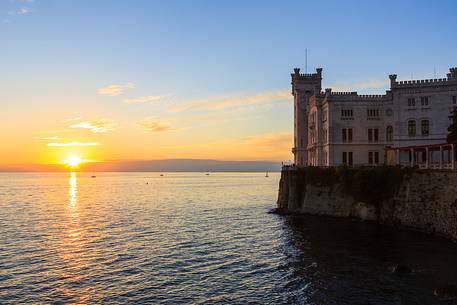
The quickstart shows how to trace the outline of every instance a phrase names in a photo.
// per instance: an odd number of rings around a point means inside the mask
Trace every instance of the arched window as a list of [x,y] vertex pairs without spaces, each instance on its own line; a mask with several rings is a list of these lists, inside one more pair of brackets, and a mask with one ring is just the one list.
[[386,127],[386,140],[388,141],[392,141],[393,139],[393,127],[390,125]]
[[428,136],[429,134],[429,120],[422,120],[421,123],[421,134],[424,136]]
[[413,137],[416,135],[416,121],[414,120],[409,120],[408,123],[408,136]]

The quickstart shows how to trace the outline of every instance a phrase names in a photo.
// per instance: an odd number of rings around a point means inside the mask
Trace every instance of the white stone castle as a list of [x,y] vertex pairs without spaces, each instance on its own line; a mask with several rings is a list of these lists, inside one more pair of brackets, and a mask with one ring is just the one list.
[[294,97],[294,144],[293,151],[295,166],[336,166],[345,162],[348,166],[365,165],[378,165],[383,164],[409,166],[418,166],[422,168],[454,168],[455,158],[454,144],[446,143],[447,128],[450,124],[449,114],[451,109],[457,106],[457,68],[451,68],[446,78],[421,80],[397,81],[397,75],[390,75],[390,89],[381,95],[360,95],[355,92],[334,92],[330,89],[322,90],[322,68],[316,69],[316,73],[302,75],[297,67],[292,75],[292,93]]

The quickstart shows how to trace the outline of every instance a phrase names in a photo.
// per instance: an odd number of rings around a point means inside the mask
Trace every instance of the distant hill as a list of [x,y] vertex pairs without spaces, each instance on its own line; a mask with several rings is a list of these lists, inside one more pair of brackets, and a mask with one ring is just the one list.
[[[226,161],[203,159],[167,159],[165,160],[124,160],[103,162],[91,163],[87,163],[80,166],[80,171],[95,172],[107,171],[110,172],[148,172],[152,171],[175,172],[203,172],[207,171],[216,172],[231,172],[240,171],[244,172],[281,171],[281,163],[273,161]],[[51,172],[68,171],[68,169],[61,165],[24,164],[20,165],[0,166],[0,171],[5,172]]]

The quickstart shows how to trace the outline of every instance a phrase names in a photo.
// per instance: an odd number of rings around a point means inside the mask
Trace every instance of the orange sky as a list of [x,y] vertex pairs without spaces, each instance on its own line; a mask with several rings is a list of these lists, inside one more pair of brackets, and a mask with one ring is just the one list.
[[[394,73],[407,80],[413,72],[416,78],[431,78],[434,72],[441,76],[455,60],[455,41],[448,37],[455,37],[455,3],[428,4],[418,5],[412,12],[410,4],[362,2],[355,4],[294,1],[268,2],[249,1],[208,3],[191,1],[140,1],[134,5],[127,1],[111,1],[109,5],[102,1],[18,1],[0,1],[0,35],[3,44],[0,53],[1,78],[0,83],[0,165],[61,163],[73,154],[87,161],[140,160],[178,158],[286,161],[292,159],[293,104],[290,85],[290,74],[296,66],[306,73],[304,50],[308,49],[307,66],[309,73],[318,66],[323,68],[323,86],[342,91],[358,91],[362,93],[383,93],[389,84],[387,75]],[[395,24],[395,29],[408,29],[408,36],[394,35],[386,24]],[[321,14],[306,14],[316,12],[332,12],[331,22],[323,25]],[[433,37],[434,42],[412,50],[424,36]],[[311,43],[331,37],[333,49],[326,43]],[[433,16],[425,28],[421,22],[425,17]],[[364,14],[354,14],[355,7]],[[411,27],[412,19],[419,25]]]

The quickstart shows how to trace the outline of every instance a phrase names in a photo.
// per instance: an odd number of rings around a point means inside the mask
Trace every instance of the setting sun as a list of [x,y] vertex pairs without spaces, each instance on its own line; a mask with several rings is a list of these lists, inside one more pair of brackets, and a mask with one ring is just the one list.
[[65,164],[66,164],[71,167],[76,167],[83,161],[77,156],[70,156],[65,160]]

